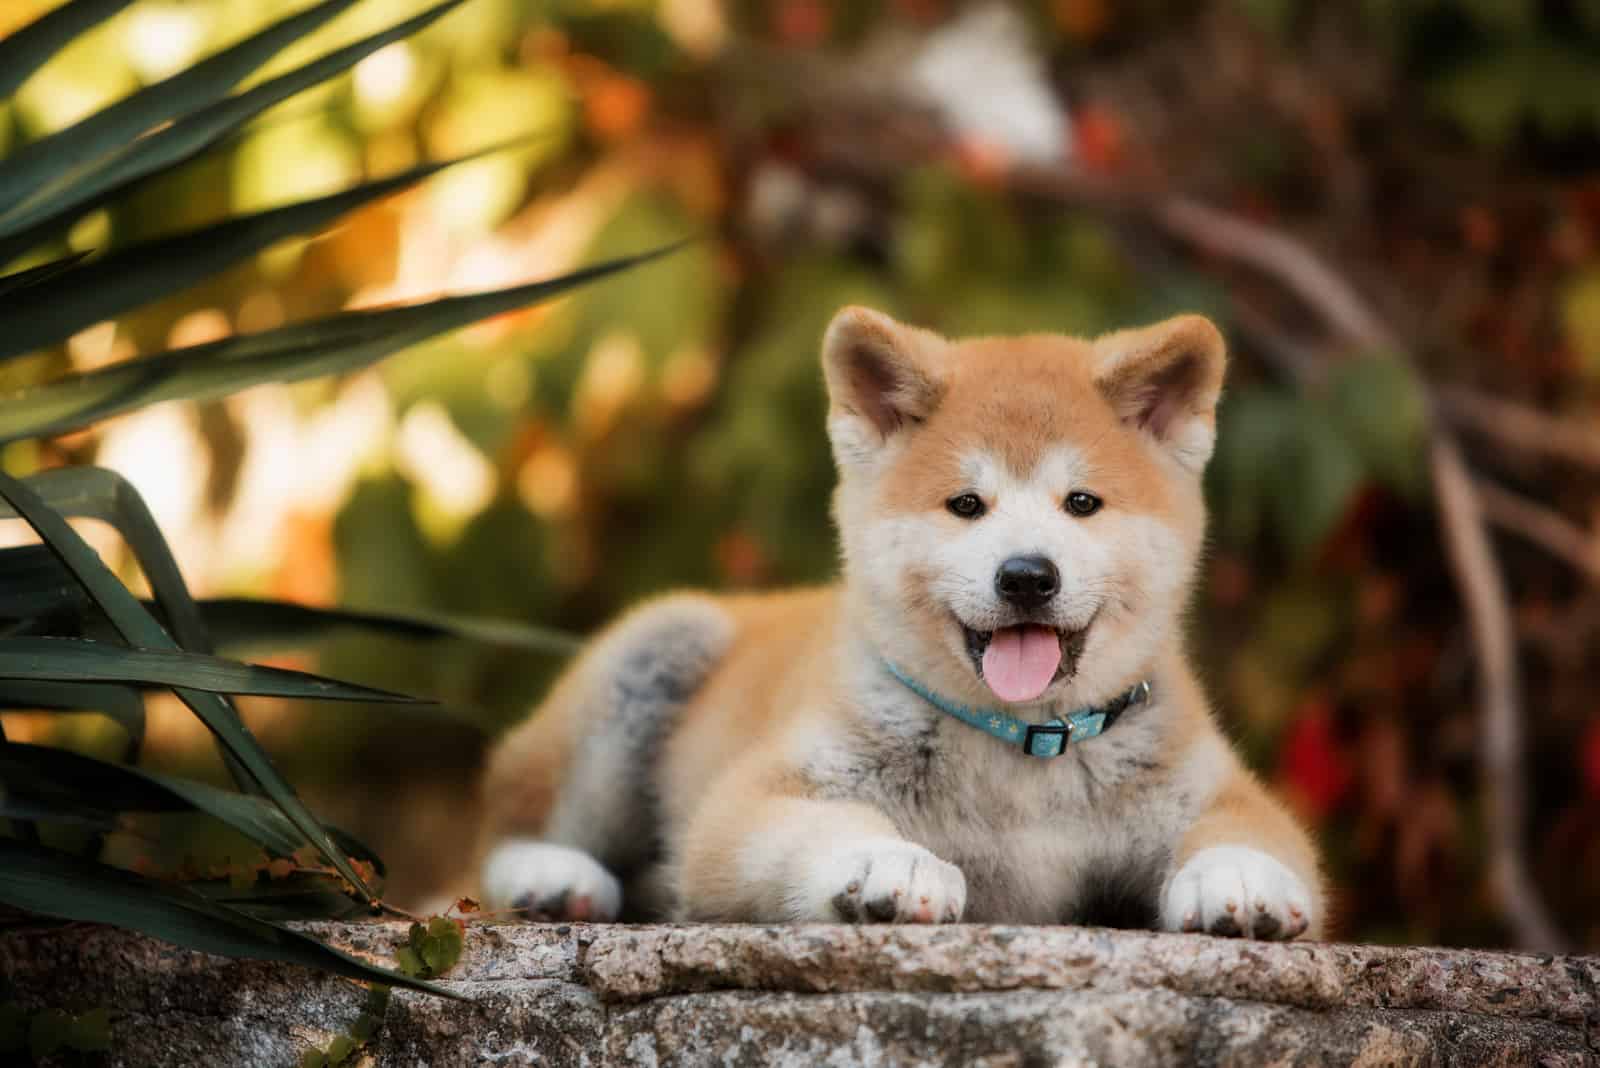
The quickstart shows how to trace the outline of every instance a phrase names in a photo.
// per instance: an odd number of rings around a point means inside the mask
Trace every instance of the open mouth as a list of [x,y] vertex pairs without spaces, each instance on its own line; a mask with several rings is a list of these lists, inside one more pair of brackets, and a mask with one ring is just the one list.
[[1054,681],[1073,675],[1086,641],[1088,627],[1066,630],[1038,623],[1023,623],[982,632],[962,624],[968,652],[979,675],[997,697],[1006,702],[1023,702],[1038,698]]

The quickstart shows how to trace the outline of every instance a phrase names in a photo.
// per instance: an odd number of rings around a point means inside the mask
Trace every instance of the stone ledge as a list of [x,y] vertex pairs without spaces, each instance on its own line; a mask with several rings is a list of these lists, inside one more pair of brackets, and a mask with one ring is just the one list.
[[[1301,943],[1285,945],[1099,929],[1010,927],[628,926],[481,924],[469,928],[465,954],[447,984],[472,1000],[458,1004],[397,991],[373,1051],[378,1065],[958,1064],[1009,1065],[1292,1061],[1298,1063],[1600,1064],[1600,958]],[[0,970],[15,997],[28,1007],[109,1005],[116,1010],[114,1064],[145,1066],[206,1064],[287,1065],[352,1024],[364,997],[355,984],[289,967],[222,960],[106,928],[17,929],[0,936]],[[377,961],[391,961],[405,926],[320,924],[311,933]]]

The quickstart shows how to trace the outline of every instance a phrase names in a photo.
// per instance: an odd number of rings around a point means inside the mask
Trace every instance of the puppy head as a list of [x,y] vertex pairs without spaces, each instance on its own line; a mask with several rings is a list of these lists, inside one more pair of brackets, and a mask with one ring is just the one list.
[[1196,315],[1091,340],[1047,335],[950,341],[860,307],[839,312],[823,339],[823,361],[830,399],[828,430],[841,478],[835,501],[852,612],[882,655],[954,699],[1019,708],[1102,701],[1136,679],[1171,634],[1187,599],[1205,527],[1200,478],[1212,448],[1226,353],[1216,326]]

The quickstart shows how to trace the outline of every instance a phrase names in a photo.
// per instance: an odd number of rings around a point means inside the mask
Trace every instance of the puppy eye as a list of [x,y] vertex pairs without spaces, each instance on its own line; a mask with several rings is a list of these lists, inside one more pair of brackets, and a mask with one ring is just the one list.
[[964,519],[975,519],[983,515],[986,509],[981,499],[975,494],[968,493],[954,496],[946,502],[947,509],[953,514]]
[[1066,510],[1072,515],[1078,517],[1086,517],[1095,513],[1101,508],[1103,503],[1101,499],[1094,495],[1083,491],[1075,491],[1068,494],[1065,501]]

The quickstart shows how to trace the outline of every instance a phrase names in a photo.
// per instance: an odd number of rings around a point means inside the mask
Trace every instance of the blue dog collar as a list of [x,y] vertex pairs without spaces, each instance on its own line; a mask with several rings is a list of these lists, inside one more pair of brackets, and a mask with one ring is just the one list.
[[1080,709],[1063,718],[1052,719],[1042,724],[1032,724],[995,709],[975,709],[949,701],[924,687],[885,659],[884,666],[902,685],[941,711],[1008,744],[1018,746],[1027,756],[1050,758],[1061,755],[1069,743],[1080,742],[1104,733],[1128,708],[1149,700],[1152,688],[1148,681],[1142,681],[1105,705]]

